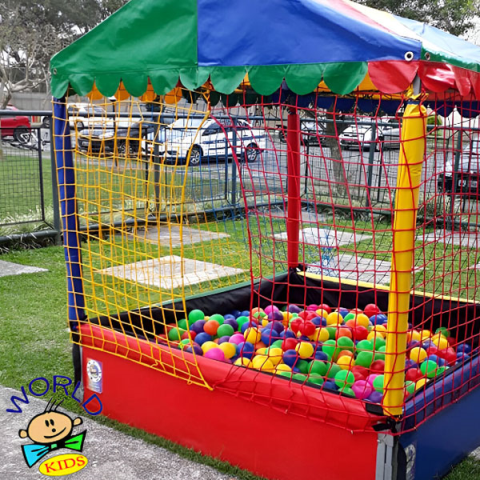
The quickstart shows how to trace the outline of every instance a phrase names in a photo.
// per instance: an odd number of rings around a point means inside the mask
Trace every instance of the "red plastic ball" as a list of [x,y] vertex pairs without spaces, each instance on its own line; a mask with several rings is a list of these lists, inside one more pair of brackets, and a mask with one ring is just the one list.
[[298,340],[294,338],[286,338],[283,342],[281,347],[283,351],[291,350],[295,350],[296,345],[298,344]]
[[363,310],[359,308],[354,308],[350,310],[350,313],[357,313],[355,314],[363,313]]
[[377,305],[373,304],[369,304],[365,307],[364,312],[366,314],[370,319],[370,317],[378,314],[382,312],[381,311]]
[[385,366],[385,362],[382,360],[377,360],[372,363],[370,368],[372,372],[377,373],[375,372],[383,373],[384,371]]
[[[358,341],[365,340],[367,339],[369,333],[367,328],[360,325],[357,325],[353,330],[353,338]],[[355,324],[355,320],[351,320],[354,324]]]
[[361,379],[365,380],[368,377],[369,373],[369,369],[366,368],[358,365],[357,365],[352,368],[352,373],[356,373],[362,377]]
[[436,346],[432,345],[433,346],[429,346],[426,350],[427,354],[427,356],[432,355],[442,356],[440,354],[440,353],[439,349]]
[[405,376],[405,380],[407,381],[411,381],[416,382],[416,381],[424,376],[420,369],[418,368],[411,368],[406,372]]
[[457,341],[454,337],[448,337],[447,340],[450,346],[454,347],[456,345]]
[[195,331],[192,331],[188,332],[184,332],[181,337],[181,339],[187,339],[189,338],[189,334],[190,332],[190,337],[192,340],[195,339],[196,335],[196,333]]
[[316,330],[316,325],[309,321],[306,321],[300,325],[299,330],[301,334],[309,337],[310,336],[314,334]]
[[305,320],[309,318],[308,317],[310,313],[311,312],[309,312],[305,310],[300,312],[299,311],[298,317]]
[[328,312],[329,313],[333,312],[332,311],[332,308],[329,306],[325,304],[321,304],[320,306],[319,304],[317,309],[322,309]]
[[457,359],[454,349],[450,348],[448,348],[443,358],[445,359],[445,360],[450,366],[455,364]]
[[357,371],[353,371],[352,369],[353,376],[354,374],[355,381],[364,380],[366,380],[366,377]]
[[303,323],[301,319],[296,319],[291,322],[290,327],[293,332],[293,333],[297,334],[302,324]]

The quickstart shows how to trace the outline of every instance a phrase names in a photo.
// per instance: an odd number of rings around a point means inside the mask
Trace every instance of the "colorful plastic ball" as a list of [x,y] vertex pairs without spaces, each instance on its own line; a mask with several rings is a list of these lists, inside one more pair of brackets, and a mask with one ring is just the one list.
[[282,362],[283,356],[283,350],[279,348],[270,348],[268,351],[268,357],[270,360],[275,366]]
[[299,373],[297,373],[292,376],[293,381],[294,380],[296,380],[303,383],[307,380],[307,376],[303,374]]
[[181,336],[182,341],[183,340],[186,339],[190,340],[194,340],[196,336],[196,333],[192,331],[184,331]]
[[213,339],[213,337],[207,333],[203,332],[196,335],[195,342],[201,346],[204,343],[208,341],[212,341]]
[[388,319],[387,315],[380,313],[370,316],[369,315],[369,320],[372,325],[384,325],[386,322],[387,324]]
[[435,374],[435,376],[439,376],[443,374],[446,370],[448,368],[444,366],[440,366],[437,370]]
[[215,336],[217,333],[218,329],[220,325],[219,324],[216,320],[209,320],[205,323],[204,328],[204,332],[210,334],[208,335]]
[[295,333],[290,330],[285,330],[279,334],[280,338],[284,339],[289,338],[296,338],[296,337]]
[[469,354],[471,351],[471,347],[470,345],[465,343],[462,343],[457,346],[457,353],[464,353]]
[[254,328],[258,327],[258,323],[252,320],[249,320],[249,321],[243,324],[240,328],[241,333],[245,333],[247,329]]
[[218,314],[214,314],[209,317],[209,320],[213,320],[217,322],[220,326],[221,325],[224,323],[224,319],[223,315]]
[[237,321],[238,327],[238,331],[241,331],[242,326],[250,322],[250,318],[247,316],[240,316],[236,319]]
[[203,353],[204,357],[215,360],[221,361],[225,361],[225,356],[223,351],[219,348],[213,348]]
[[241,312],[241,316],[245,316],[249,317],[250,313],[250,311],[248,310],[243,311]]
[[312,360],[314,361],[310,362],[309,369],[309,373],[315,375],[319,375],[324,376],[326,375],[328,370],[328,366],[325,362],[316,360]]
[[340,350],[337,346],[335,340],[328,340],[322,344],[322,351],[326,353],[331,358],[335,360],[337,355],[340,351]]
[[326,365],[328,365],[327,377],[330,378],[334,378],[338,372],[343,371],[336,363],[331,363]]
[[354,348],[354,343],[352,339],[348,337],[344,336],[339,338],[338,337],[337,343],[338,347],[343,350],[348,350],[353,352]]
[[297,343],[298,345],[298,340],[294,338],[285,338],[282,343],[282,347],[281,347],[284,352],[288,350],[295,350]]
[[321,309],[327,311],[325,312],[330,313],[332,312],[332,308],[329,305],[325,304],[320,304],[317,309]]
[[178,321],[178,327],[183,330],[187,330],[188,328],[189,323],[188,322],[186,319],[182,319]]
[[316,304],[309,304],[306,309],[308,311],[315,311],[320,307]]
[[370,325],[369,317],[366,315],[362,313],[360,313],[355,316],[354,320],[356,324],[362,326],[366,328]]
[[236,320],[235,319],[237,318],[232,314],[225,314],[224,317],[225,320],[230,319]]
[[339,359],[343,357],[348,357],[352,359],[354,359],[354,354],[352,351],[348,350],[342,350],[338,353],[337,358],[337,363]]
[[196,322],[199,320],[203,320],[205,317],[205,315],[203,311],[196,309],[194,310],[192,310],[188,315],[188,320],[192,323]]
[[354,365],[354,359],[350,357],[346,356],[342,356],[341,358],[338,358],[337,363],[338,366],[344,370],[351,370],[351,369]]
[[424,375],[420,369],[418,368],[411,368],[406,372],[405,377],[406,381],[411,381],[415,382],[419,379],[423,377]]
[[440,327],[435,330],[435,333],[439,333],[443,335],[443,336],[447,338],[451,335],[446,327]]
[[330,339],[329,331],[325,328],[317,328],[313,337],[313,340],[319,342],[324,342]]
[[340,313],[336,312],[331,312],[333,313],[328,314],[326,318],[327,322],[327,325],[339,325],[343,323],[344,322],[344,318],[343,317]]
[[369,316],[367,317],[371,317],[373,316],[381,313],[381,311],[379,307],[377,305],[373,304],[369,304],[365,306],[364,311],[365,315]]
[[429,355],[427,358],[427,360],[431,360],[435,362],[439,367],[441,367],[445,366],[446,363],[444,359],[438,356],[433,354],[434,355]]
[[367,376],[367,382],[371,384],[373,389],[373,382],[380,374],[375,373]]
[[290,328],[295,335],[296,335],[299,333],[300,327],[303,322],[302,323],[302,319],[298,318],[296,318],[290,322]]
[[406,359],[405,364],[405,370],[407,370],[412,368],[416,368],[419,366],[414,361],[410,359]]
[[277,333],[267,326],[263,329],[261,331],[261,341],[266,345],[270,346],[273,342],[279,338],[277,334]]
[[222,350],[224,352],[225,358],[230,359],[236,356],[236,348],[234,344],[226,342],[219,345],[218,348]]
[[385,360],[386,346],[384,346],[386,345],[382,346],[375,351],[374,356],[374,360]]
[[303,359],[299,359],[296,365],[300,373],[307,374],[309,369],[310,363],[309,361]]
[[327,361],[329,360],[329,356],[324,352],[320,350],[317,350],[314,355],[315,359],[318,360],[323,361]]
[[197,334],[204,332],[204,326],[206,322],[205,320],[199,320],[190,325],[190,330],[195,332]]
[[345,316],[344,314],[344,321],[347,322],[355,319],[356,315],[355,313],[349,311]]
[[420,332],[421,340],[426,340],[430,338],[431,336],[431,332],[428,330],[423,330]]
[[291,367],[294,367],[298,362],[300,358],[296,350],[286,350],[288,351],[284,351],[282,359],[283,359],[283,362]]
[[364,351],[368,351],[373,352],[374,348],[373,344],[371,341],[367,340],[361,340],[363,341],[359,341],[356,345],[356,351],[359,352]]
[[320,317],[327,318],[328,316],[331,312],[331,311],[332,310],[328,311],[324,309],[318,309],[315,311],[316,315],[316,316]]
[[255,327],[250,327],[245,330],[244,335],[245,341],[250,343],[255,344],[261,340],[261,333],[259,329]]
[[178,345],[180,349],[184,350],[187,346],[192,345],[192,341],[191,340],[187,338],[188,339],[182,339]]
[[225,318],[224,326],[225,325],[230,325],[236,332],[238,329],[238,323],[236,319],[234,318]]
[[333,326],[328,326],[326,327],[325,327],[329,334],[329,339],[334,340],[335,340],[336,336],[337,328],[337,326],[331,327]]
[[355,365],[357,365],[365,368],[369,368],[371,365],[373,361],[374,355],[372,352],[368,351],[362,351],[357,354],[357,358],[355,360]]
[[352,372],[356,377],[357,378],[357,373],[359,377],[363,377],[360,379],[366,380],[369,375],[369,369],[362,366],[356,365],[352,367]]
[[263,371],[270,371],[268,372],[274,371],[274,365],[268,357],[263,355],[256,355],[252,360],[252,368]]
[[353,339],[356,341],[361,341],[366,340],[369,334],[368,330],[367,328],[360,325],[356,325],[354,324],[352,331]]
[[218,339],[218,343],[219,345],[224,343],[229,342],[229,341],[231,337],[229,336],[223,336],[219,338]]
[[201,347],[198,345],[192,345],[194,346],[189,346],[184,350],[189,353],[194,353],[197,355],[201,356],[203,355],[203,351]]
[[367,401],[377,404],[381,403],[383,397],[383,393],[381,392],[373,391],[367,399]]
[[177,341],[181,340],[181,335],[182,337],[183,331],[175,326],[168,331],[168,339],[172,341]]
[[376,360],[371,364],[370,368],[372,372],[379,373],[383,373],[385,368],[385,362],[382,360]]
[[331,390],[336,391],[338,390],[338,386],[336,384],[333,380],[326,380],[323,385],[323,388]]
[[419,390],[421,388],[426,384],[427,380],[426,378],[422,378],[418,380],[415,385],[415,390]]
[[448,348],[446,352],[444,354],[444,358],[447,364],[451,366],[455,364],[457,360],[457,355],[453,349],[452,348]]
[[307,382],[319,386],[323,385],[324,381],[323,377],[315,375],[311,375],[307,377]]
[[253,356],[255,351],[254,346],[254,345],[248,342],[243,342],[238,344],[237,345],[236,349],[237,351],[237,355],[243,357],[250,358],[250,360]]
[[355,394],[355,397],[359,399],[365,399],[369,397],[373,391],[373,389],[372,385],[365,380],[359,380],[354,383],[352,387],[351,387]]
[[275,371],[276,374],[283,377],[290,379],[293,377],[293,373],[292,372],[282,371]]
[[423,375],[425,375],[429,378],[431,378],[435,377],[438,367],[437,363],[432,360],[426,360],[420,365],[420,369]]
[[340,388],[340,392],[345,395],[352,398],[355,398],[355,394],[351,387],[345,387],[341,389]]
[[236,319],[241,316],[241,312],[238,310],[234,310],[229,313],[235,317],[233,318],[237,318]]
[[407,332],[407,340],[408,342],[417,341],[419,342],[421,339],[421,333],[415,330],[412,330]]
[[227,336],[231,336],[233,335],[235,331],[233,327],[231,325],[227,324],[223,324],[219,326],[217,330],[217,335],[220,337]]
[[283,363],[279,363],[279,364],[275,366],[275,372],[278,373],[283,371],[284,372],[292,372],[292,371],[291,367]]
[[405,386],[405,395],[407,396],[414,393],[415,391],[415,382],[413,381],[406,381]]
[[345,327],[339,327],[337,330],[335,339],[336,337],[337,341],[339,339],[345,337],[349,339],[353,339],[353,333],[351,328]]
[[249,368],[251,367],[251,360],[245,357],[240,357],[235,360],[234,365],[241,366]]
[[234,344],[237,345],[244,342],[245,341],[244,336],[239,333],[236,333],[230,337],[229,342]]
[[303,310],[298,306],[293,304],[288,306],[288,311],[291,313],[297,313],[297,314],[301,312]]
[[418,347],[414,347],[410,352],[409,358],[418,364],[420,364],[426,359],[427,355],[427,353],[425,349]]
[[347,308],[341,307],[336,310],[341,316],[342,314],[342,317],[344,317],[349,314],[349,310]]
[[267,319],[272,320],[281,321],[285,320],[284,319],[283,313],[278,310],[273,310],[275,311],[271,311],[267,316]]
[[212,349],[213,348],[218,348],[218,344],[212,341],[207,341],[202,344],[201,347],[204,353]]
[[[271,312],[279,309],[277,307],[273,305],[268,305],[268,306],[263,309],[263,310],[267,315]],[[248,313],[247,314],[248,316]]]
[[449,347],[449,344],[447,338],[440,333],[438,333],[432,336],[432,342],[440,349],[445,349]]
[[354,384],[355,380],[354,374],[347,370],[342,370],[335,374],[334,380],[336,384],[339,388],[350,387]]
[[372,385],[375,390],[375,391],[383,393],[384,387],[384,375],[378,375],[373,381]]
[[326,318],[317,316],[310,321],[317,327],[326,326]]

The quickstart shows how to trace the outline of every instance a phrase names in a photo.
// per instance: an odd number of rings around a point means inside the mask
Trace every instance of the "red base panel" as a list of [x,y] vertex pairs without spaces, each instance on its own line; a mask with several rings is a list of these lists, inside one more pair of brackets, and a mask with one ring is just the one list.
[[[82,352],[82,377],[87,380],[86,363],[90,360],[96,360],[102,363],[103,381],[101,399],[105,416],[157,435],[210,456],[223,460],[264,477],[281,480],[292,480],[318,477],[327,480],[374,479],[377,453],[377,434],[371,431],[358,433],[298,416],[284,413],[265,405],[254,403],[219,390],[211,391],[118,356],[84,346]],[[85,382],[85,399],[93,393]]]

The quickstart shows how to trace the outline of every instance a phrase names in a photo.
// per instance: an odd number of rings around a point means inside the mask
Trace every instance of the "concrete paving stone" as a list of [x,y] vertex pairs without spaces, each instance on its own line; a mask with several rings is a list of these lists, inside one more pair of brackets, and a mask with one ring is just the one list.
[[[324,247],[337,248],[341,246],[359,242],[366,239],[371,238],[371,235],[359,234],[343,231],[338,231],[316,228],[305,228],[300,231],[302,240],[300,240],[306,244],[315,245],[320,245],[320,247]],[[273,236],[276,240],[287,241],[287,232],[277,234]]]
[[32,273],[45,272],[49,270],[41,268],[35,267],[22,265],[6,261],[0,260],[0,277]]
[[[191,461],[160,447],[130,436],[108,427],[101,425],[86,415],[81,417],[84,424],[74,427],[73,434],[87,430],[82,454],[88,458],[88,465],[71,477],[77,480],[189,480],[193,479],[210,480],[235,480],[231,476],[222,474],[213,468]],[[29,469],[23,458],[21,446],[32,442],[28,439],[20,439],[18,430],[26,428],[30,419],[34,416],[44,411],[47,401],[29,396],[29,405],[21,404],[23,413],[9,413],[5,410],[12,407],[10,400],[11,395],[22,395],[18,391],[0,386],[0,433],[2,440],[0,444],[0,478],[8,480],[40,479],[45,477],[39,472],[38,467],[43,461],[54,456],[71,452],[71,450],[61,449],[49,453]],[[72,419],[76,416],[60,408],[57,410],[68,414]]]
[[217,239],[226,238],[230,236],[227,234],[207,231],[199,229],[183,226],[181,233],[179,225],[163,225],[159,228],[155,227],[150,227],[147,229],[140,229],[134,234],[130,234],[129,238],[137,240],[147,241],[162,246],[167,246],[178,247],[184,245],[210,241]]
[[[322,273],[327,276],[352,280],[358,282],[364,282],[385,285],[389,285],[391,272],[391,263],[387,261],[383,261],[370,258],[363,258],[342,254],[339,259],[333,258],[323,264],[316,264],[309,267],[307,272],[321,275]],[[423,270],[423,267],[414,267],[414,273]]]
[[438,230],[425,235],[417,236],[416,240],[424,242],[441,243],[448,245],[454,245],[480,249],[480,233],[475,232],[471,233],[463,232],[454,232],[443,230]]
[[179,288],[183,285],[191,285],[228,276],[243,274],[243,270],[210,263],[180,257],[172,255],[129,264],[112,267],[98,271],[98,273],[110,275],[143,284],[156,286],[165,289]]

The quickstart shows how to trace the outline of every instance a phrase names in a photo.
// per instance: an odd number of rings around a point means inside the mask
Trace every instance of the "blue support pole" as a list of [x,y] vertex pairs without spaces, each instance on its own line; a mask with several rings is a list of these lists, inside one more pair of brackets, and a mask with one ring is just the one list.
[[54,134],[55,154],[63,232],[64,253],[65,257],[67,272],[68,304],[68,316],[70,328],[73,332],[78,331],[78,322],[86,318],[81,265],[81,258],[79,232],[75,196],[75,177],[69,123],[67,119],[67,108],[65,99],[54,99]]

